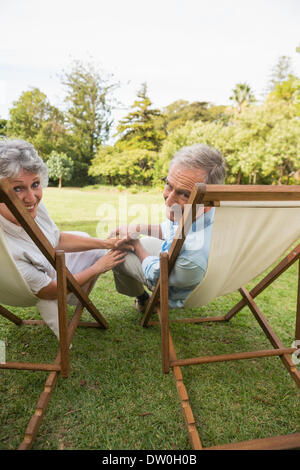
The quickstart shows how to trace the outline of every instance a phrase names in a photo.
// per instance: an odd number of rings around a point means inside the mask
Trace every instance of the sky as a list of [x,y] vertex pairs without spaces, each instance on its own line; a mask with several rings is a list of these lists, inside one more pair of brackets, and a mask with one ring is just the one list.
[[51,104],[62,109],[65,92],[60,77],[63,70],[71,70],[71,65],[76,59],[85,63],[91,62],[121,85],[114,93],[121,105],[115,112],[116,121],[127,113],[143,83],[147,83],[149,97],[155,107],[162,108],[179,99],[194,101],[206,101],[217,105],[230,103],[229,98],[236,83],[248,82],[257,99],[261,99],[269,81],[272,68],[278,63],[279,57],[284,55],[291,58],[294,73],[300,77],[300,54],[295,51],[300,42],[300,0],[89,0],[0,0],[1,27],[0,34],[0,118],[8,118],[10,108],[23,92],[36,87],[46,94]]

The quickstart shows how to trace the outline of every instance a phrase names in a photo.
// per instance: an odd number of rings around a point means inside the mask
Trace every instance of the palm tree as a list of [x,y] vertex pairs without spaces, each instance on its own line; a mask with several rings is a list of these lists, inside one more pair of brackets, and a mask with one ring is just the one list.
[[255,98],[251,90],[250,86],[246,83],[238,83],[233,90],[233,94],[230,98],[230,100],[234,101],[237,106],[238,110],[238,112],[241,112],[243,104],[255,102]]

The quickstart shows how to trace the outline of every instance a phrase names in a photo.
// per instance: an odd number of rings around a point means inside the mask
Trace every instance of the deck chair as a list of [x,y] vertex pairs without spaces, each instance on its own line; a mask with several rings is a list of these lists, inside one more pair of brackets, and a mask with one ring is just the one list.
[[[192,449],[203,449],[198,433],[181,372],[181,366],[262,357],[279,356],[298,387],[300,387],[300,372],[297,368],[293,359],[300,341],[300,271],[299,269],[298,296],[296,310],[295,347],[285,348],[256,304],[254,299],[280,275],[300,258],[300,243],[295,247],[250,292],[243,286],[269,269],[300,237],[300,186],[235,186],[198,184],[192,193],[169,253],[162,253],[160,260],[160,276],[146,309],[142,322],[145,327],[155,323],[150,321],[151,316],[157,309],[161,331],[162,368],[164,373],[173,372],[187,427]],[[207,272],[201,283],[193,290],[185,301],[184,308],[190,308],[204,306],[214,299],[239,290],[242,298],[225,316],[180,319],[180,321],[198,323],[228,321],[244,307],[248,306],[272,345],[271,349],[203,357],[178,359],[170,332],[168,298],[168,277],[173,268],[195,215],[196,205],[215,206],[215,214]],[[285,449],[300,448],[300,433],[248,441],[207,448],[205,449]]]
[[[0,184],[0,202],[5,203],[15,217],[44,255],[56,270],[57,274],[58,296],[57,302],[49,301],[49,309],[55,309],[59,319],[59,350],[56,359],[51,363],[7,362],[0,363],[0,369],[10,369],[44,371],[50,372],[45,388],[38,403],[35,414],[29,425],[25,434],[25,438],[22,448],[32,448],[33,442],[57,380],[58,374],[61,373],[63,377],[68,377],[70,373],[70,345],[75,332],[78,326],[88,326],[106,329],[108,325],[98,310],[91,301],[88,295],[94,282],[84,289],[80,286],[65,265],[65,255],[63,251],[55,251],[34,220],[24,209],[22,204],[8,183],[3,180]],[[9,251],[2,227],[0,227],[0,303],[0,315],[18,326],[27,325],[46,324],[40,320],[24,320],[10,311],[7,307],[26,307],[39,306],[40,299],[31,292],[19,271]],[[67,288],[77,297],[78,303],[72,318],[68,323]],[[97,322],[80,322],[81,314],[85,307]]]

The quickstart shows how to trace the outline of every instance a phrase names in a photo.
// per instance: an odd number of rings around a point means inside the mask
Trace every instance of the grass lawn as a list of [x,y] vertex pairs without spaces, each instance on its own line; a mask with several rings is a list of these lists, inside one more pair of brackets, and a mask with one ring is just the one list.
[[[59,378],[34,445],[35,450],[75,449],[138,450],[180,450],[191,449],[172,373],[164,376],[161,371],[160,336],[159,326],[141,328],[139,317],[133,308],[133,300],[115,292],[111,271],[100,277],[91,295],[92,299],[109,324],[108,331],[78,328],[74,337],[71,352],[71,376],[67,379]],[[267,437],[300,431],[300,392],[278,357],[192,366],[182,369],[200,437],[204,447],[230,442]],[[106,189],[64,189],[48,188],[44,194],[44,201],[52,217],[61,230],[85,230],[93,236],[106,230],[105,224],[112,225],[119,216],[117,206],[127,201],[129,208],[128,219],[158,222],[163,214],[158,209],[163,202],[159,191],[132,193]],[[172,324],[171,331],[179,358],[213,354],[222,354],[244,350],[269,349],[270,345],[248,309],[244,308],[231,322],[199,325]],[[15,449],[22,440],[25,429],[33,413],[47,376],[44,372],[1,370],[0,448]],[[297,266],[295,265],[255,300],[286,347],[292,344],[295,325]],[[6,341],[6,360],[46,361],[56,357],[57,340],[48,328],[36,326],[19,328],[0,317],[0,340]],[[240,294],[232,294],[211,303],[208,307],[199,309],[201,314],[211,316],[225,313],[240,298]],[[26,318],[40,318],[35,309],[27,309]],[[199,310],[188,310],[188,315],[199,314]],[[83,317],[89,320],[90,316],[85,312]]]

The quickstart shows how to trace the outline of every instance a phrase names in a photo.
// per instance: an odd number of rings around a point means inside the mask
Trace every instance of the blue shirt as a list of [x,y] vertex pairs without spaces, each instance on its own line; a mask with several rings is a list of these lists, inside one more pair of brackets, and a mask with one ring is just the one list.
[[[180,252],[178,256],[174,267],[169,277],[169,308],[178,308],[182,307],[186,298],[202,280],[207,270],[208,258],[209,253],[214,215],[214,207],[211,210],[203,214],[193,223]],[[160,262],[158,256],[147,256],[142,263],[142,268],[148,285],[153,289],[157,282],[160,272]],[[169,252],[179,224],[170,220],[166,220],[161,226],[164,241],[161,252]]]

